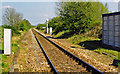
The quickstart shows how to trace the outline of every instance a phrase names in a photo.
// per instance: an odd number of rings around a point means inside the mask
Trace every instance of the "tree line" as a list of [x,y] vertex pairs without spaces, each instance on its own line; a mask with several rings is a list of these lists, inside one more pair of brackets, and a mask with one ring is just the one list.
[[104,13],[108,13],[108,11],[107,4],[103,5],[103,3],[97,2],[61,2],[57,4],[58,16],[53,18],[49,21],[49,27],[52,27],[53,29],[54,34],[56,34],[61,31],[66,30],[70,30],[68,31],[72,34],[79,34],[84,33],[96,27],[97,26],[102,26],[102,14]]
[[31,23],[27,20],[25,19],[23,19],[23,15],[21,13],[15,12],[17,11],[13,8],[7,8],[6,7],[5,12],[3,15],[3,23],[2,27],[5,28],[7,28],[12,29],[12,33],[13,35],[17,35],[18,34],[19,36],[20,32],[18,31],[26,31],[32,27]]

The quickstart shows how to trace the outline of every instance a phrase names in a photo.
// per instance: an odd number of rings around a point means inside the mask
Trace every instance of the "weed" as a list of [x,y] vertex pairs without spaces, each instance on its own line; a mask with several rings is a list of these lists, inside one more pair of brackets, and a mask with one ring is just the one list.
[[12,44],[12,46],[17,46],[17,44]]
[[74,44],[74,42],[71,43]]

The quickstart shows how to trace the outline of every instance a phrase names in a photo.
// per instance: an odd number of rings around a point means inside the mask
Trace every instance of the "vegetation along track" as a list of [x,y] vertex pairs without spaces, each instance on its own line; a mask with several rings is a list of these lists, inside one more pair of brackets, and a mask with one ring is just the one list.
[[82,72],[97,73],[102,74],[102,72],[101,72],[85,62],[80,59],[64,49],[51,41],[49,39],[42,35],[38,32],[36,30],[32,29],[33,32],[37,40],[37,41],[42,49],[43,49],[43,51],[47,58],[50,64],[54,71],[54,72],[58,72],[56,73],[61,72]]

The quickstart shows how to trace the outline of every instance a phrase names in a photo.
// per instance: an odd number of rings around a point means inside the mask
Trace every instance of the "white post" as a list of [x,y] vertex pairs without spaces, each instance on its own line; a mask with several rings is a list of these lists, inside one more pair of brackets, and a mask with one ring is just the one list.
[[47,28],[47,34],[49,30],[47,27],[46,30]]
[[52,35],[52,27],[50,27],[50,35]]
[[11,53],[11,35],[12,37],[11,33],[11,29],[5,29],[4,27],[4,54],[6,55],[10,55]]
[[48,34],[48,22],[49,20],[47,18],[47,28],[46,29]]

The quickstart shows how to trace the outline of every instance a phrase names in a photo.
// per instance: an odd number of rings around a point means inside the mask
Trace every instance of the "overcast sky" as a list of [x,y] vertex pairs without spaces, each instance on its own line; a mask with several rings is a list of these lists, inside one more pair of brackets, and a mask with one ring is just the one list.
[[[34,0],[29,0],[29,2],[16,2],[15,0],[11,0],[14,2],[9,2],[9,0],[4,0],[2,3],[2,10],[3,8],[2,12],[5,8],[15,8],[17,12],[22,13],[23,14],[25,19],[29,20],[32,25],[36,25],[40,23],[44,23],[48,17],[49,19],[56,16],[56,10],[57,12],[56,7],[56,2],[50,2],[50,0],[49,1],[49,2],[46,0],[45,0],[42,2],[36,2],[38,1],[34,2],[30,2]],[[112,0],[107,0],[108,6],[108,8],[110,12],[113,11],[117,12],[118,10],[118,0],[114,0],[110,1]],[[101,1],[104,5],[105,3],[106,0],[102,1],[104,0],[98,0]],[[19,1],[21,0],[16,0]],[[44,2],[45,1],[47,2]]]

